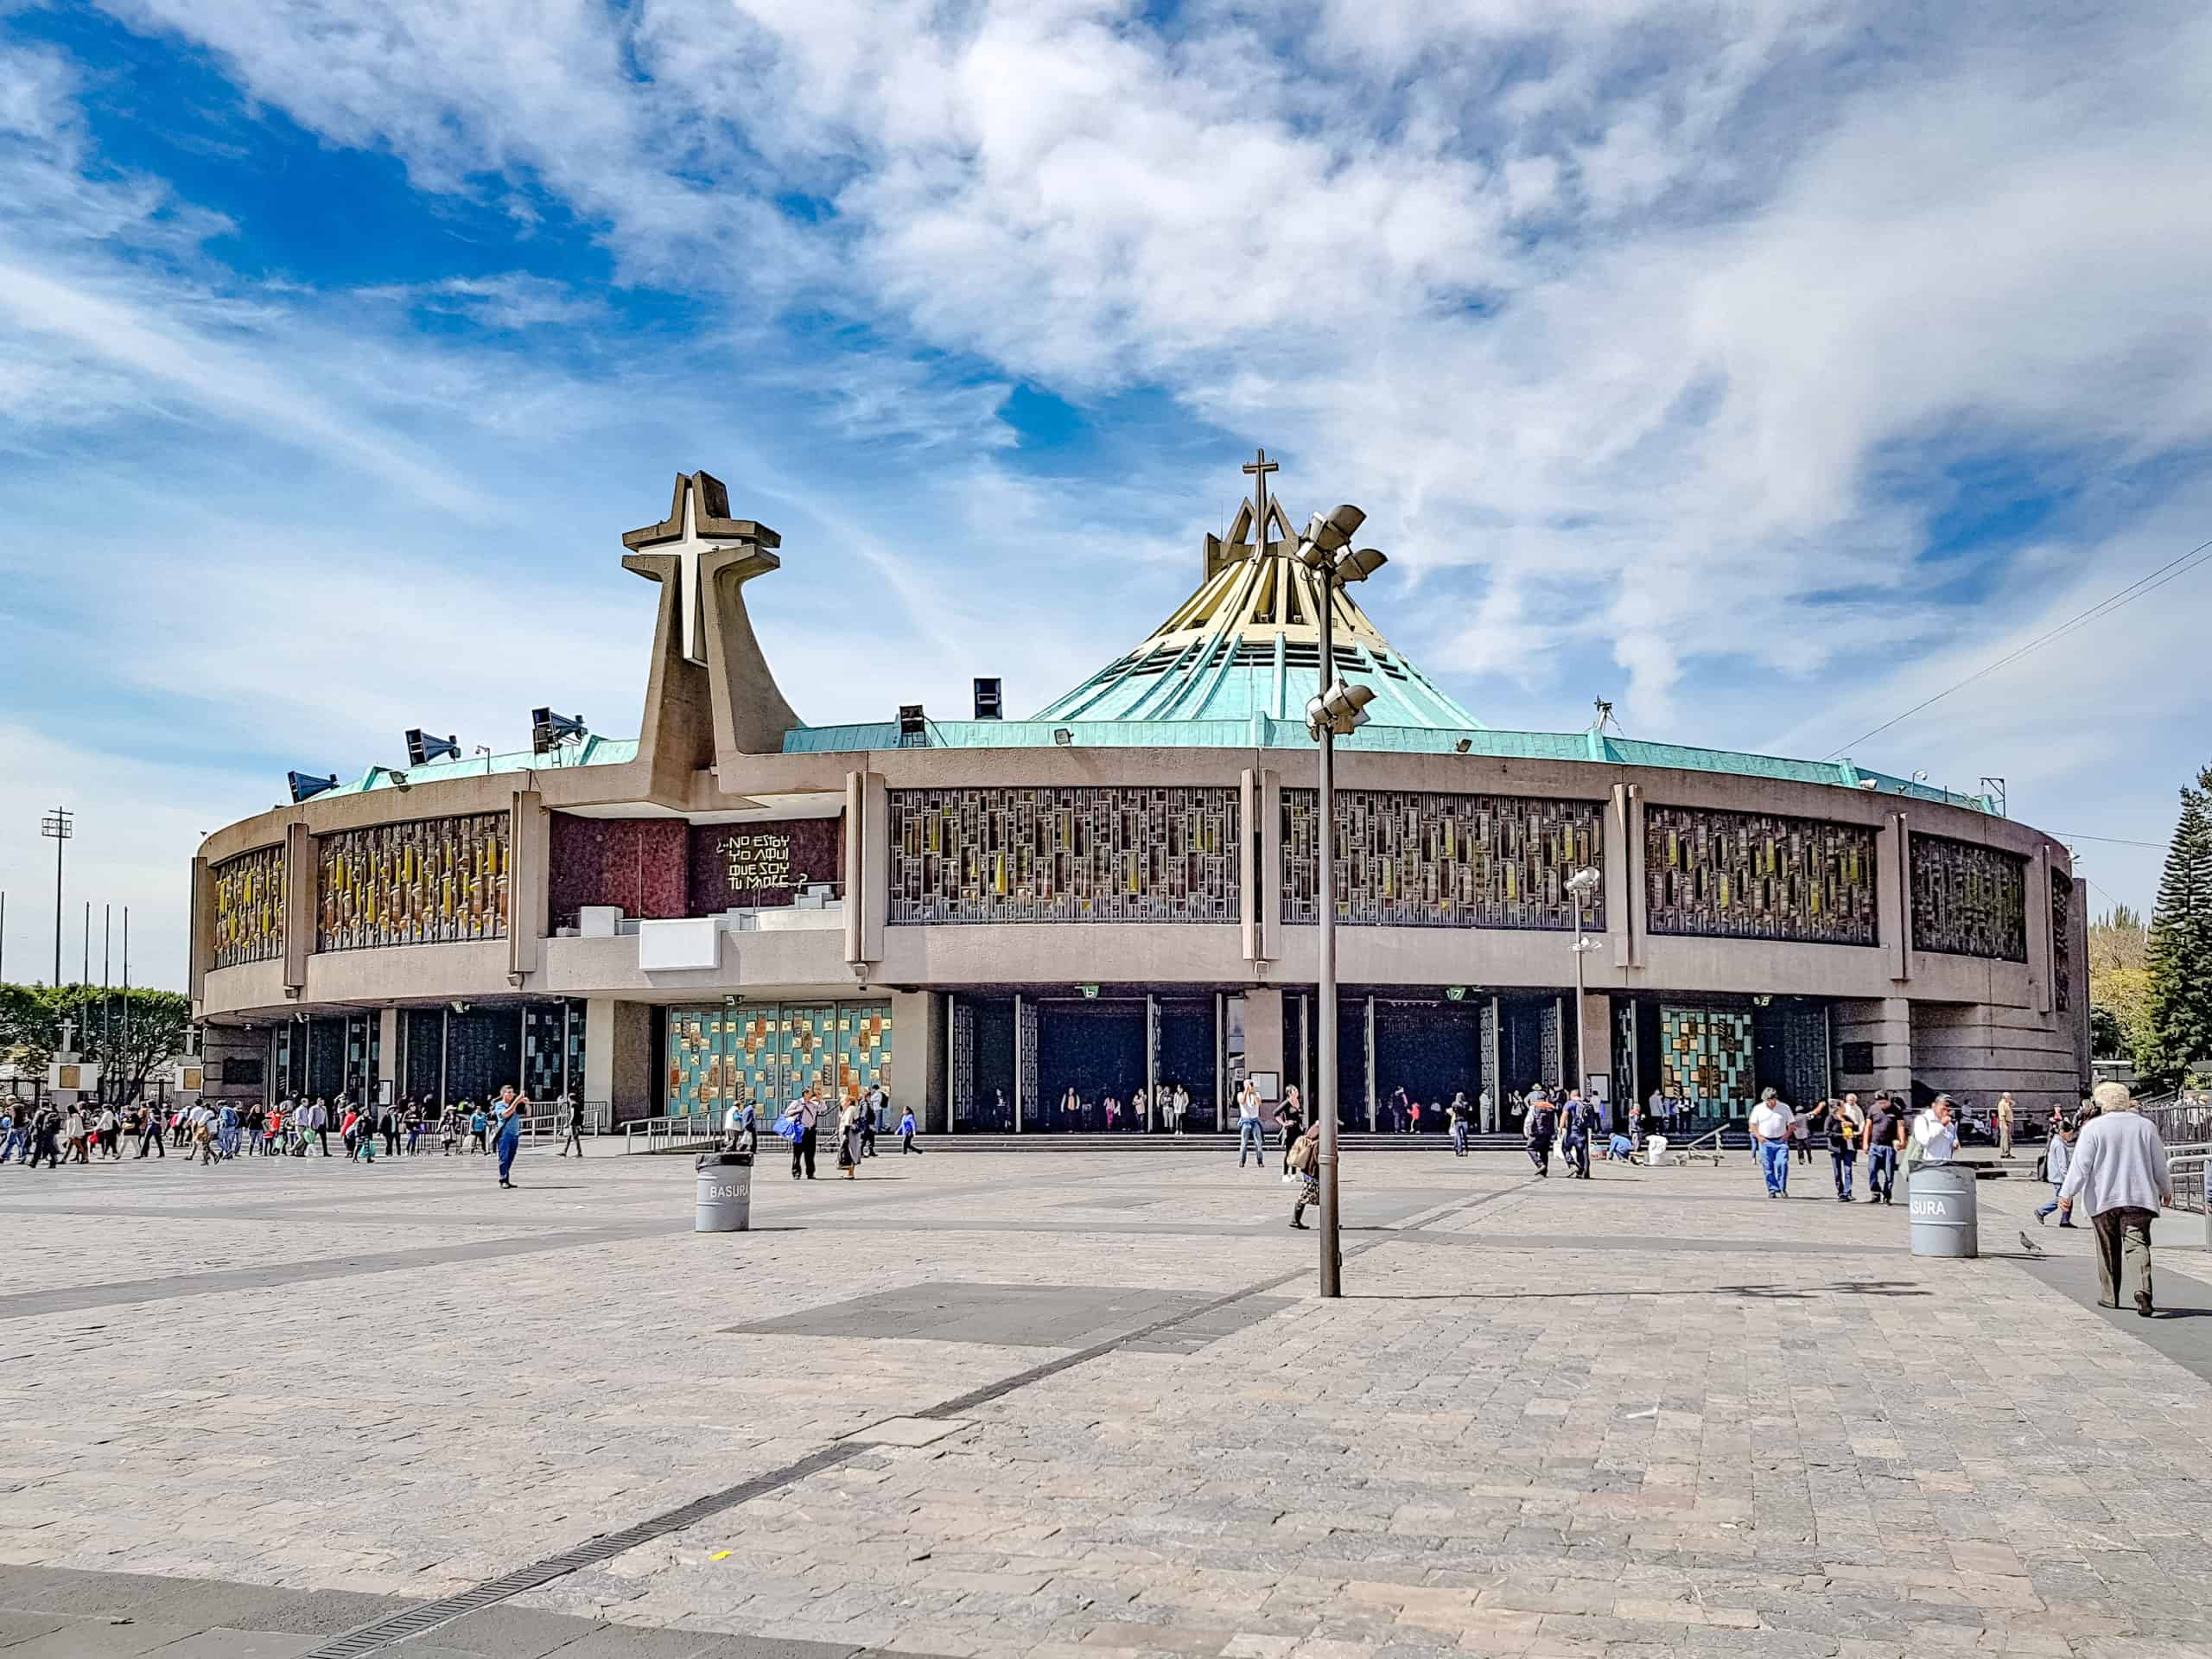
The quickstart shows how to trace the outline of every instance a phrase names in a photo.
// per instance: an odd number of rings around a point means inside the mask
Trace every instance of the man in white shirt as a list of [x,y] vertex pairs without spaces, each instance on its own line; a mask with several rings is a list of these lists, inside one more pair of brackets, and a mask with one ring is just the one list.
[[2157,1211],[2173,1203],[2173,1185],[2165,1148],[2126,1085],[2109,1081],[2096,1086],[2093,1096],[2100,1114],[2079,1132],[2059,1193],[2062,1218],[2069,1218],[2077,1202],[2089,1210],[2097,1237],[2101,1306],[2118,1308],[2123,1262],[2134,1283],[2134,1306],[2140,1317],[2153,1315],[2150,1230]]
[[1914,1119],[1910,1136],[1910,1162],[1952,1162],[1957,1150],[1958,1131],[1953,1104],[1948,1095],[1938,1094],[1932,1099],[1927,1109]]
[[1786,1104],[1779,1101],[1776,1089],[1764,1088],[1750,1116],[1748,1126],[1760,1164],[1770,1198],[1786,1198],[1789,1168],[1789,1150],[1793,1116]]

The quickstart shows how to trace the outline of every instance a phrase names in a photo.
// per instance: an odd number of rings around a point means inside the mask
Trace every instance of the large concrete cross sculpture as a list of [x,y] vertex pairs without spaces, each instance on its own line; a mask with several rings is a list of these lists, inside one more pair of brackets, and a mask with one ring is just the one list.
[[702,556],[746,545],[772,549],[779,543],[775,533],[752,521],[730,518],[726,487],[709,474],[678,474],[669,519],[625,534],[622,539],[626,549],[674,554],[678,561],[677,576],[681,648],[687,659],[702,664],[707,660],[703,620],[705,600],[699,568]]

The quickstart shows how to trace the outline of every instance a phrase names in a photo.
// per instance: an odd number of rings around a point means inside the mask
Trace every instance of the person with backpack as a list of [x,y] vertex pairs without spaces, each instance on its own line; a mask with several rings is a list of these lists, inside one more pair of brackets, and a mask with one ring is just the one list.
[[1558,1111],[1541,1086],[1533,1086],[1528,1094],[1524,1130],[1528,1153],[1540,1178],[1548,1179],[1548,1163],[1558,1127]]
[[1561,1114],[1562,1150],[1570,1179],[1590,1179],[1590,1149],[1592,1136],[1599,1129],[1599,1116],[1592,1103],[1585,1099],[1579,1090],[1570,1090]]
[[580,1160],[584,1154],[581,1138],[586,1118],[586,1109],[582,1103],[571,1098],[566,1102],[564,1135],[557,1155],[566,1158],[572,1147]]

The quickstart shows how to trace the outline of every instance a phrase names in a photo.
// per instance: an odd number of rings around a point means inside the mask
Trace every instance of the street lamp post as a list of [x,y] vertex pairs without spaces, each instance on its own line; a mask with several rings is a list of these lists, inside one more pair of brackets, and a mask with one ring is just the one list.
[[57,808],[41,819],[41,832],[43,837],[54,840],[56,846],[56,874],[54,969],[52,985],[58,989],[61,983],[63,912],[63,861],[64,843],[73,836],[73,813],[67,810]]
[[1584,1016],[1586,986],[1585,957],[1588,952],[1601,948],[1599,942],[1584,934],[1584,901],[1598,888],[1603,880],[1599,870],[1586,866],[1570,874],[1564,885],[1574,901],[1574,944],[1576,1001],[1574,1012],[1576,1077],[1567,1081],[1569,1087],[1579,1088],[1587,1081],[1587,1058],[1583,1051]]
[[1349,538],[1365,519],[1362,509],[1344,503],[1327,515],[1313,515],[1296,550],[1297,561],[1312,573],[1318,585],[1319,647],[1317,695],[1307,704],[1308,728],[1319,745],[1317,785],[1317,997],[1319,1003],[1315,1104],[1319,1115],[1319,1293],[1325,1298],[1341,1297],[1335,912],[1333,868],[1333,741],[1366,722],[1365,705],[1375,696],[1371,687],[1345,683],[1334,671],[1332,620],[1335,592],[1349,582],[1365,579],[1387,561],[1376,549],[1351,549]]

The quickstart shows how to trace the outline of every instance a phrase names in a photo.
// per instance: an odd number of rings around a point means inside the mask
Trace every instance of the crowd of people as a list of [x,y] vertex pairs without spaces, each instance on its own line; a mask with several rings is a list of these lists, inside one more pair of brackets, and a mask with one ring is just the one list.
[[[532,1104],[511,1084],[488,1103],[459,1102],[441,1108],[429,1099],[380,1104],[357,1103],[346,1098],[288,1097],[272,1103],[195,1100],[187,1103],[21,1103],[0,1098],[0,1166],[16,1160],[25,1167],[124,1160],[129,1145],[132,1159],[166,1158],[172,1150],[209,1166],[252,1157],[342,1157],[354,1163],[373,1164],[378,1157],[472,1154],[498,1157],[502,1187],[512,1187],[512,1164]],[[582,1155],[586,1115],[580,1103],[564,1101],[557,1115],[562,1155]]]

